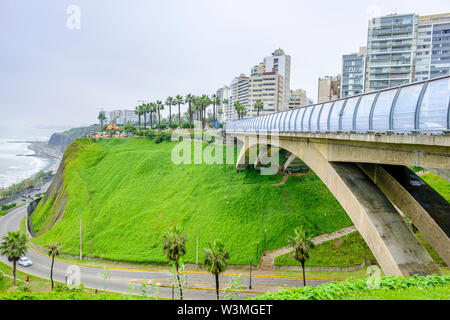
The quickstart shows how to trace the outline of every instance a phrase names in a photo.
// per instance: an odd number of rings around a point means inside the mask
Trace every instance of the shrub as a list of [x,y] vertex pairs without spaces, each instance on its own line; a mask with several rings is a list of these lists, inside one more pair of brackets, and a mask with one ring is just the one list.
[[361,293],[365,293],[374,290],[397,290],[414,287],[417,288],[430,288],[450,284],[450,275],[438,276],[440,275],[433,275],[423,276],[416,275],[406,278],[400,277],[387,276],[380,278],[379,289],[374,289],[369,286],[367,279],[360,279],[351,281],[335,282],[329,283],[315,287],[306,287],[291,289],[282,289],[277,292],[269,292],[257,297],[252,298],[258,300],[329,300],[350,299]]
[[160,125],[156,125],[155,128],[160,130],[164,130],[167,129],[167,125],[165,124],[158,124]]
[[154,139],[156,135],[156,133],[152,130],[148,130],[145,135],[146,137],[150,139]]
[[156,138],[155,143],[158,144],[163,141],[163,137],[161,135],[157,135]]
[[185,129],[194,128],[194,125],[188,122],[184,122],[182,125],[182,128]]
[[174,123],[173,122],[170,126],[170,128],[174,129],[178,128],[178,125]]

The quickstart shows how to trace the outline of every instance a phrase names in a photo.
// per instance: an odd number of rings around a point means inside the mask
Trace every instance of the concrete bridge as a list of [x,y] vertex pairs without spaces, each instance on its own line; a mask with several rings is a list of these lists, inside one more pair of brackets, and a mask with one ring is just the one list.
[[372,251],[385,274],[407,276],[418,273],[423,274],[440,273],[428,253],[421,245],[401,215],[405,214],[436,250],[446,263],[450,266],[450,204],[407,167],[420,166],[437,173],[448,181],[450,177],[450,76],[431,80],[369,93],[324,103],[227,123],[225,129],[226,135],[240,140],[243,145],[239,152],[236,169],[245,170],[250,163],[258,166],[269,158],[267,154],[284,148],[292,154],[287,163],[296,158],[301,160],[315,172],[330,190],[350,217]]

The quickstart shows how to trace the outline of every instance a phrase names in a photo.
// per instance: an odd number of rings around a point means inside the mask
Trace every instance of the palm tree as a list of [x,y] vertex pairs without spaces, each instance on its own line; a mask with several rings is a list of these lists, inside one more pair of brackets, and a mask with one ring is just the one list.
[[219,105],[220,103],[220,99],[216,96],[218,95],[214,94],[211,97],[211,101],[213,105],[213,122],[217,121],[216,120],[216,105]]
[[144,127],[145,131],[147,129],[146,116],[149,111],[149,105],[150,104],[146,103],[142,105],[142,109],[144,117]]
[[257,116],[259,116],[260,110],[262,110],[264,107],[264,103],[261,99],[257,99],[254,104],[254,109],[258,110],[257,111]]
[[219,277],[220,273],[224,272],[227,266],[227,261],[229,258],[229,253],[225,248],[222,242],[218,241],[213,241],[215,242],[209,244],[208,248],[204,249],[205,258],[204,259],[204,263],[208,271],[215,276],[216,286],[216,290],[217,300],[219,300]]
[[53,269],[55,256],[59,255],[60,251],[61,248],[59,243],[56,242],[46,246],[48,254],[52,259],[50,277],[51,281],[51,285],[52,291],[54,287],[53,274]]
[[188,107],[189,119],[191,126],[193,123],[192,113],[192,109],[191,107],[195,100],[195,97],[191,94],[187,94],[184,101],[186,102],[184,103],[188,103]]
[[174,100],[172,96],[171,98],[170,95],[166,100],[165,104],[168,106],[169,106],[169,127],[171,127],[171,106],[175,105],[174,104]]
[[98,116],[98,120],[100,121],[101,129],[103,128],[103,122],[106,118],[103,112],[100,112]]
[[211,105],[211,100],[209,96],[204,94],[200,99],[200,107],[201,107],[200,111],[200,115],[202,123],[202,128],[206,127],[205,126],[206,114],[206,110],[209,105]]
[[3,236],[3,241],[0,245],[0,253],[6,256],[8,260],[13,262],[13,281],[15,287],[16,285],[16,264],[19,259],[24,256],[27,251],[27,244],[28,240],[26,236],[18,232],[8,232],[8,235]]
[[154,127],[153,126],[153,112],[156,112],[156,104],[152,102],[149,103],[150,120],[150,128]]
[[237,113],[238,117],[238,119],[241,119],[246,113],[245,106],[243,105],[238,101],[237,100],[234,104],[234,107]]
[[162,124],[161,123],[161,118],[160,111],[163,110],[164,110],[164,105],[161,100],[157,100],[156,102],[156,106],[158,115],[158,125]]
[[141,110],[140,106],[136,106],[135,110],[135,114],[139,115],[138,116],[139,126],[139,130],[141,127]]
[[171,227],[166,233],[163,238],[163,250],[169,260],[175,265],[177,281],[179,286],[180,296],[181,300],[183,300],[183,295],[181,283],[179,276],[180,259],[186,254],[186,235],[182,233],[180,229],[176,226]]
[[177,95],[175,98],[174,102],[178,105],[178,124],[181,129],[181,116],[180,105],[183,104],[184,104],[183,96],[181,95]]
[[314,246],[311,241],[311,237],[307,233],[302,227],[297,227],[294,231],[294,236],[288,236],[288,242],[289,246],[294,248],[293,255],[294,258],[301,263],[303,272],[303,283],[306,287],[305,273],[305,269],[304,264],[309,259],[310,255],[310,249]]

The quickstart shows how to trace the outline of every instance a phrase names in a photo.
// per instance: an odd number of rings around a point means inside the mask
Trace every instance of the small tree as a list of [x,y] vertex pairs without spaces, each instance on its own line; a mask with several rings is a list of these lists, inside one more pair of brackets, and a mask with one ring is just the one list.
[[166,233],[163,238],[163,250],[167,257],[174,265],[178,284],[180,293],[180,299],[183,300],[183,295],[181,283],[179,275],[180,261],[182,257],[186,254],[186,235],[181,232],[177,226],[173,226],[173,227],[169,229]]
[[227,261],[230,256],[223,243],[219,241],[215,241],[209,244],[208,248],[204,250],[205,257],[204,259],[204,263],[208,271],[208,272],[212,273],[215,277],[216,285],[216,290],[217,300],[219,300],[219,277],[220,273],[224,272],[227,266]]
[[260,111],[264,109],[264,103],[261,99],[257,99],[254,104],[254,109],[258,110],[257,111],[257,115],[259,116]]
[[106,118],[103,112],[100,112],[98,116],[98,121],[99,119],[101,128],[103,128],[103,122]]
[[60,244],[56,242],[57,243],[53,243],[46,246],[48,254],[52,259],[51,266],[50,275],[51,283],[51,287],[52,291],[54,289],[53,272],[54,262],[55,256],[59,255],[61,249]]
[[13,281],[15,287],[16,285],[16,265],[18,260],[23,256],[24,256],[27,251],[27,244],[28,240],[26,236],[17,232],[8,232],[8,234],[3,237],[3,241],[0,245],[0,253],[6,256],[8,260],[13,262]]
[[301,263],[302,267],[303,275],[303,283],[306,287],[305,270],[305,262],[309,259],[310,255],[310,250],[313,246],[310,235],[308,235],[306,231],[301,227],[297,227],[294,231],[294,236],[288,236],[288,245],[294,248],[293,255],[294,259]]

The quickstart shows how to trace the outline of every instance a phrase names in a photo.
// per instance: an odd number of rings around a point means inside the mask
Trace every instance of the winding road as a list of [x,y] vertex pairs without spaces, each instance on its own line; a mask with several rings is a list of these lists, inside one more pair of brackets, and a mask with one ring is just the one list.
[[[106,283],[106,290],[121,293],[130,293],[130,286],[133,286],[133,294],[141,294],[142,283],[152,280],[155,284],[154,295],[157,287],[159,297],[171,298],[172,294],[171,283],[173,277],[170,271],[161,269],[143,270],[135,270],[115,268],[106,269],[110,276],[108,280],[104,281],[103,274],[104,268],[78,265],[80,272],[80,281],[88,288],[103,290]],[[235,298],[239,299],[259,295],[265,292],[277,290],[281,287],[296,287],[302,284],[301,278],[273,276],[256,272],[252,276],[252,289],[247,289],[250,279],[247,274],[241,274],[241,283],[243,287],[237,294]],[[203,300],[216,298],[215,287],[215,281],[212,275],[206,272],[185,271],[187,284],[183,293],[185,299]],[[34,264],[30,267],[18,266],[18,269],[28,274],[48,279],[50,274],[51,258],[30,248],[27,254]],[[12,211],[0,218],[0,237],[4,236],[9,231],[17,231],[21,220],[26,214],[26,207],[24,206]],[[64,283],[68,268],[75,265],[59,260],[55,260],[54,271],[54,280]],[[229,271],[220,276],[220,289],[228,287],[232,277],[237,275]],[[322,279],[308,279],[307,284],[314,287],[330,280]],[[5,256],[1,256],[0,261],[11,265]],[[150,294],[150,286],[146,289]],[[222,298],[225,292],[221,291]]]

